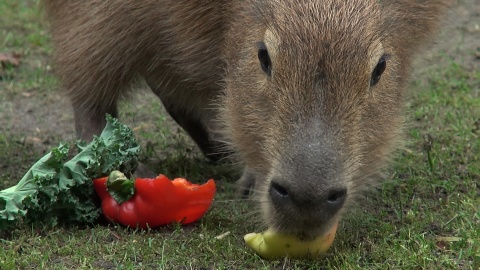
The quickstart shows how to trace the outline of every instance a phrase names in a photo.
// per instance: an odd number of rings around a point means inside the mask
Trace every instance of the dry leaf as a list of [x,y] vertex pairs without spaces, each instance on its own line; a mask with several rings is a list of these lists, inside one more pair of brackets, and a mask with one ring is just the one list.
[[14,66],[18,66],[20,63],[20,54],[13,52],[0,52],[0,65],[3,69],[4,68],[8,65]]

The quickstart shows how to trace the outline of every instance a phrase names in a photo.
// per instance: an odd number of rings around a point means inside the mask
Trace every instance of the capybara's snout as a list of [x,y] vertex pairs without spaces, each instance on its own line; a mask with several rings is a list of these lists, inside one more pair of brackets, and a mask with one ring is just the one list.
[[[344,167],[344,159],[341,151],[336,146],[335,139],[325,139],[325,136],[310,136],[296,136],[294,147],[284,147],[285,151],[280,156],[272,165],[268,178],[263,187],[264,193],[265,209],[270,222],[276,229],[303,237],[312,238],[328,230],[329,226],[337,220],[348,197],[348,190]],[[323,141],[318,138],[324,137]],[[312,133],[306,130],[307,133]]]

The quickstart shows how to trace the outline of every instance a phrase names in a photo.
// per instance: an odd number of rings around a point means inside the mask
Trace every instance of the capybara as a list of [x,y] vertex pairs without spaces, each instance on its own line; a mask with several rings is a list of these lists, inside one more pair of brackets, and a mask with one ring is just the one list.
[[449,0],[158,0],[82,0],[44,0],[43,5],[50,21],[54,49],[54,68],[73,106],[76,131],[80,138],[89,140],[104,128],[106,113],[117,116],[117,102],[142,79],[160,99],[173,119],[185,129],[204,153],[215,161],[226,152],[246,168],[240,182],[244,190],[252,190],[266,224],[278,231],[309,239],[324,233],[357,198],[360,191],[374,181],[397,144],[403,120],[402,112],[411,64],[420,49],[436,31],[442,14],[447,8]]

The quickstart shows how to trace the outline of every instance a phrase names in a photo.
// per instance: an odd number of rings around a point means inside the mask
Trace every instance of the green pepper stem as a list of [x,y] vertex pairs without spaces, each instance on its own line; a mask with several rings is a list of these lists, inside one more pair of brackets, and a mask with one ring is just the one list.
[[135,181],[127,178],[122,172],[118,171],[112,171],[109,176],[106,183],[107,190],[114,199],[119,205],[128,200],[135,194],[135,184],[134,186]]

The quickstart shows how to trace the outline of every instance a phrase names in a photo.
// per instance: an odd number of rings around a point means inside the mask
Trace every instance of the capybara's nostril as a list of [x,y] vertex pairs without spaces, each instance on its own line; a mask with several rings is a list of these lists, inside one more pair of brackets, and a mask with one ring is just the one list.
[[275,196],[288,197],[288,191],[283,187],[280,184],[273,182],[270,184],[270,188],[269,192],[275,194]]
[[281,201],[288,200],[289,198],[289,192],[281,185],[277,183],[272,181],[269,188],[269,194],[272,200],[277,203]]
[[347,193],[347,189],[345,188],[341,188],[343,189],[337,189],[330,191],[329,196],[328,194],[327,202],[329,206],[334,208],[336,207],[340,208],[343,204],[346,198]]

